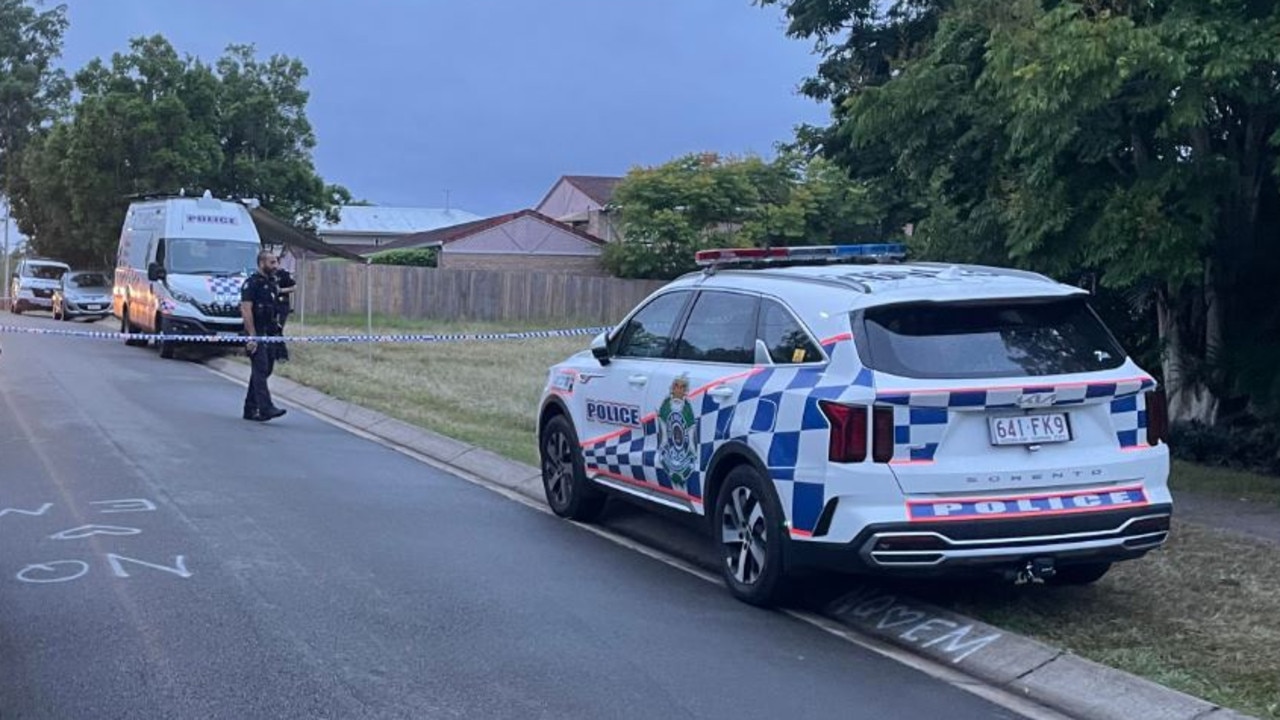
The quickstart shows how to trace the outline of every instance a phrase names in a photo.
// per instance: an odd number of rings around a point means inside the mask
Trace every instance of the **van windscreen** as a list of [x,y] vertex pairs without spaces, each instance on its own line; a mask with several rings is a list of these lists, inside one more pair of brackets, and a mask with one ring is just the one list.
[[176,274],[223,274],[251,272],[256,268],[259,245],[251,242],[213,239],[171,238],[165,241],[165,265],[168,272]]
[[873,307],[854,315],[854,332],[861,357],[870,368],[902,377],[939,379],[1040,376],[1095,372],[1120,367],[1127,356],[1082,297],[1060,299],[998,300],[956,303],[922,302]]

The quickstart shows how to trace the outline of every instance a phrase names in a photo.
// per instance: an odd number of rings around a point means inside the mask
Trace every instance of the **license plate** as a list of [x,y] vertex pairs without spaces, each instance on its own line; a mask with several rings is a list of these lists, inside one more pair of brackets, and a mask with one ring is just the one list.
[[1066,413],[1044,413],[1019,416],[989,418],[990,436],[992,445],[1025,445],[1066,442],[1071,441],[1071,429]]
[[102,306],[98,304],[90,304],[85,306],[89,310],[95,310],[93,311],[99,310],[103,307]]

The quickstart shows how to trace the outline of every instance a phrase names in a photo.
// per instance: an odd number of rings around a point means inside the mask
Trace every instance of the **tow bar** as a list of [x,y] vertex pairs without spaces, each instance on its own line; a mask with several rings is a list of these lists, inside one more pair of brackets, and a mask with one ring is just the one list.
[[1053,558],[1036,558],[1028,561],[1020,570],[1016,571],[1014,578],[1014,584],[1019,586],[1027,584],[1042,584],[1048,579],[1053,577],[1056,573]]

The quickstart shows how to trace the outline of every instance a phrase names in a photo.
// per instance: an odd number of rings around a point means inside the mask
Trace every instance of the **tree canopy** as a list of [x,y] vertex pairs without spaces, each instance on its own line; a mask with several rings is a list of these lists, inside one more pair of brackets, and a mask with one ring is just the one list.
[[127,53],[116,54],[108,61],[94,60],[73,76],[78,100],[46,126],[39,129],[23,152],[14,185],[15,216],[37,252],[82,264],[108,264],[113,256],[128,196],[145,193],[210,192],[219,197],[257,198],[270,211],[302,226],[310,226],[350,196],[344,188],[326,185],[316,172],[311,156],[317,140],[305,112],[309,95],[302,85],[307,73],[300,61],[279,55],[261,61],[251,46],[232,45],[214,65],[180,54],[164,37],[155,36],[133,40]]
[[634,168],[615,191],[613,201],[621,210],[621,231],[626,241],[611,244],[605,251],[605,265],[618,276],[669,279],[695,268],[694,253],[699,249],[737,244],[778,246],[851,242],[879,236],[881,215],[864,186],[852,182],[844,171],[820,158],[806,159],[794,153],[784,153],[771,162],[752,156],[740,158],[704,153],[687,155],[653,168]]
[[761,0],[785,9],[791,35],[814,40],[822,62],[801,90],[833,104],[834,120],[829,127],[801,129],[801,142],[895,202],[885,209],[899,221],[915,223],[914,250],[933,259],[975,260],[1027,266],[1070,279],[1086,274],[1133,299],[1138,310],[1152,307],[1174,418],[1209,422],[1249,409],[1263,413],[1280,411],[1280,307],[1270,296],[1280,277],[1280,5],[1265,0],[1085,0],[896,0]]

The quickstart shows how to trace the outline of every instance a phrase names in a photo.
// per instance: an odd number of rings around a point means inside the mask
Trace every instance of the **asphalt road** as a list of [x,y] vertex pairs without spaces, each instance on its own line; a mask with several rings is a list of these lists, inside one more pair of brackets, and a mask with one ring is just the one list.
[[[266,426],[240,420],[243,390],[193,363],[161,360],[151,351],[105,342],[0,334],[0,718],[680,718],[1012,718],[1011,712],[784,615],[750,608],[731,599],[721,588],[298,412]],[[5,315],[0,323],[65,329],[47,318]]]

